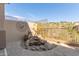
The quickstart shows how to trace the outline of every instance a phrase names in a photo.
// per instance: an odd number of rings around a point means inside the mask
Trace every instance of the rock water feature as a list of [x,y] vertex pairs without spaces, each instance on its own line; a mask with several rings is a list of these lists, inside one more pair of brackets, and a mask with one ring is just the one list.
[[36,51],[45,51],[50,50],[56,47],[58,45],[51,44],[46,41],[45,41],[41,39],[37,36],[32,36],[30,32],[28,34],[24,36],[23,42],[24,44],[24,48],[29,50]]

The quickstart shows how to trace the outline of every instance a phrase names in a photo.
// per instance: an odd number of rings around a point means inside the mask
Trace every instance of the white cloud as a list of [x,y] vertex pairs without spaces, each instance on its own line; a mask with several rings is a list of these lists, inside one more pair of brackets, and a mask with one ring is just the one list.
[[12,16],[18,19],[15,20],[26,21],[26,18],[21,16]]
[[5,13],[5,17],[8,19],[14,20],[12,19],[19,21],[26,21],[26,18],[21,16],[14,15],[9,13]]
[[[21,16],[8,13],[5,13],[5,16],[12,16],[8,18],[11,19],[13,18],[14,20],[21,21],[37,21],[38,19],[38,21],[42,19],[36,15],[35,15],[31,13],[27,13],[26,17]],[[14,19],[15,18],[17,19]]]
[[19,16],[12,16],[15,17],[19,19],[25,19],[25,17]]

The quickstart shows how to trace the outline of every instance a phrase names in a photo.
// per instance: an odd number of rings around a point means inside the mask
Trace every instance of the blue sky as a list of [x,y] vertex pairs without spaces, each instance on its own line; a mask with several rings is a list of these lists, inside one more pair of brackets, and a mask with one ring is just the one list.
[[6,4],[5,7],[5,14],[7,15],[19,17],[24,18],[26,18],[26,20],[34,20],[38,21],[39,20],[48,19],[50,21],[54,21],[52,22],[57,21],[55,22],[60,21],[79,21],[79,4],[70,4],[64,3],[66,4],[62,3],[64,4],[52,3],[29,3],[23,4],[25,3],[21,4],[23,3],[19,4],[21,3],[17,4]]

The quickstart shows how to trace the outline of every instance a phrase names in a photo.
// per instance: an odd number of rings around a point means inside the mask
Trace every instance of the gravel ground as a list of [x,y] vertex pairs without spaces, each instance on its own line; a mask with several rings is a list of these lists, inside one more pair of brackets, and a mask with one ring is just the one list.
[[[42,52],[38,51],[33,51],[24,49],[21,45],[21,41],[16,40],[15,42],[15,40],[11,41],[7,40],[6,45],[7,52],[8,56],[79,56],[79,48],[77,47],[74,49],[72,49],[60,46],[57,46],[51,50],[47,51],[40,51]],[[5,50],[0,50],[0,56],[5,56],[4,51]]]
[[53,49],[52,50],[39,52],[40,51],[33,51],[27,50],[21,47],[21,41],[8,41],[8,39],[6,44],[7,50],[8,57],[9,56],[79,56],[79,48],[73,49],[68,48],[60,46],[58,46]]

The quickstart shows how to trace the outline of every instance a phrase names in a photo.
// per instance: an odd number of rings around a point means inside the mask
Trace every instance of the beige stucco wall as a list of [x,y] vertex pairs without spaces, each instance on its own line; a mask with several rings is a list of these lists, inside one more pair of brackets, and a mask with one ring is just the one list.
[[21,32],[17,30],[16,23],[19,21],[6,20],[4,25],[6,25],[4,27],[6,31],[6,40],[9,41],[21,40],[23,37],[27,32],[28,31],[30,31],[28,24],[26,26],[27,29],[25,30],[27,31]]

